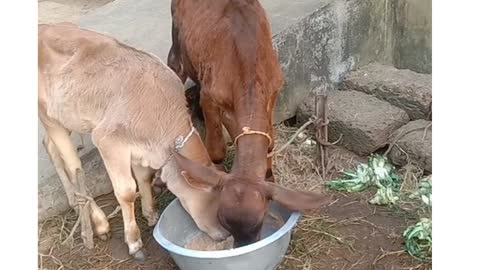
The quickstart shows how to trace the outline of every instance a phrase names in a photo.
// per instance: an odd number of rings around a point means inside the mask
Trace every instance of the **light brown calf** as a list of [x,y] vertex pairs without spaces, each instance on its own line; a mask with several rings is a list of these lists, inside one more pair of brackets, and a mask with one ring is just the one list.
[[98,148],[113,186],[116,197],[122,209],[126,242],[132,255],[140,259],[144,257],[140,232],[135,219],[134,208],[137,185],[141,196],[142,212],[150,225],[154,225],[159,217],[152,198],[151,181],[154,171],[162,167],[162,178],[171,192],[175,194],[200,228],[215,239],[224,239],[228,234],[219,223],[216,217],[218,206],[218,191],[192,189],[182,176],[174,159],[168,159],[174,146],[183,156],[207,167],[215,169],[198,134],[191,125],[181,81],[166,65],[153,56],[120,43],[114,39],[98,33],[82,29],[70,24],[55,25],[38,25],[39,42],[39,116],[46,130],[44,144],[64,186],[70,205],[83,215],[82,236],[88,248],[93,246],[93,237],[89,232],[91,217],[95,233],[100,236],[108,233],[110,229],[105,214],[92,200],[84,212],[80,206],[90,194],[84,184],[85,177],[79,157],[70,137],[70,132],[91,133],[94,144]]

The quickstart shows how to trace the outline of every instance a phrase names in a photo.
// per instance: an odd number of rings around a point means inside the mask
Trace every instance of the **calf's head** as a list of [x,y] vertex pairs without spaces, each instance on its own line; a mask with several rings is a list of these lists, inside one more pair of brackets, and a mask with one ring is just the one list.
[[228,174],[217,170],[214,166],[206,167],[188,159],[179,154],[175,153],[174,156],[182,171],[182,174],[187,182],[193,187],[206,190],[216,189],[220,190],[220,200],[218,212],[218,218],[223,227],[230,232],[234,239],[234,247],[238,247],[250,244],[259,240],[260,236],[260,231],[265,217],[268,211],[268,204],[270,200],[275,201],[287,208],[293,211],[299,211],[319,208],[328,203],[330,200],[329,196],[319,193],[292,190],[267,181],[250,181],[241,177],[241,176]]

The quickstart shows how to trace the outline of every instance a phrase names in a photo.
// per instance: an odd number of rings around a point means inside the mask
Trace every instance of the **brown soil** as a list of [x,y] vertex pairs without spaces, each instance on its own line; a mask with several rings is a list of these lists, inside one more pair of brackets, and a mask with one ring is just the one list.
[[[430,269],[430,263],[422,263],[409,256],[404,250],[402,234],[406,227],[415,223],[418,217],[414,211],[408,211],[398,207],[381,207],[371,205],[367,203],[373,192],[365,192],[358,194],[347,194],[335,193],[333,202],[321,210],[305,213],[295,229],[287,256],[279,269],[286,270],[306,269],[321,270],[325,269],[346,270],[371,270]],[[55,217],[39,225],[39,269],[70,269],[74,270],[85,269],[158,269],[171,270],[178,269],[173,261],[152,237],[152,228],[148,228],[146,220],[140,214],[140,200],[136,204],[137,221],[140,227],[148,256],[146,261],[142,266],[129,257],[126,245],[123,241],[123,225],[120,213],[110,221],[112,229],[111,237],[106,242],[95,238],[95,249],[88,252],[82,245],[78,231],[75,234],[74,244],[60,244],[68,235],[76,220],[76,216],[72,210],[62,216]],[[320,191],[324,182],[320,175],[314,162],[315,146],[298,143],[290,146],[283,152],[276,156],[277,169],[275,170],[277,182],[287,186]],[[327,180],[337,177],[340,169],[353,168],[358,162],[366,160],[340,148],[330,149],[330,161],[327,167],[331,169],[331,173],[327,175]],[[98,203],[109,215],[118,204],[112,194],[97,199]],[[277,127],[278,146],[282,144],[295,130],[291,128]],[[156,198],[162,210],[174,197],[166,192]]]
[[[429,264],[423,264],[413,259],[404,250],[401,234],[406,227],[416,222],[416,216],[401,210],[372,206],[366,202],[371,193],[346,195],[336,194],[334,203],[321,211],[305,213],[294,232],[291,244],[285,260],[279,269],[291,270],[298,269],[333,269],[337,270],[358,269],[384,269],[388,270],[413,269],[428,269]],[[51,270],[56,269],[70,269],[74,270],[83,269],[143,269],[147,270],[160,269],[171,270],[178,269],[171,258],[155,241],[152,236],[152,228],[148,228],[142,216],[137,217],[148,256],[147,261],[142,265],[129,258],[127,247],[123,240],[123,224],[120,214],[111,220],[112,232],[110,239],[106,241],[95,239],[95,250],[89,251],[84,248],[77,231],[74,244],[63,246],[59,244],[66,238],[76,219],[75,214],[71,211],[62,216],[56,217],[40,225],[39,244],[39,269]],[[105,206],[106,214],[111,212],[116,204],[115,198],[111,194],[98,199],[100,205]],[[171,201],[172,195],[167,195],[166,201]]]
[[304,215],[302,220],[296,229],[289,250],[287,257],[280,269],[330,269],[341,270],[345,269],[372,270],[429,269],[430,265],[418,262],[407,254],[404,248],[402,234],[406,227],[418,221],[416,216],[401,210],[374,206],[366,203],[373,193],[367,193],[361,194],[351,194],[347,196],[342,194],[336,194],[334,203],[321,211],[311,212]]

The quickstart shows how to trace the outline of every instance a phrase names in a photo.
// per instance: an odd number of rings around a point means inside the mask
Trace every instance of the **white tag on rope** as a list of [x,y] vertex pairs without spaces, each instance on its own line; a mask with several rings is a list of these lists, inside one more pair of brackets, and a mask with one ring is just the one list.
[[195,131],[195,129],[193,125],[192,124],[191,129],[187,136],[185,137],[181,135],[180,136],[176,138],[175,143],[175,151],[178,152],[182,149],[185,144],[193,134]]

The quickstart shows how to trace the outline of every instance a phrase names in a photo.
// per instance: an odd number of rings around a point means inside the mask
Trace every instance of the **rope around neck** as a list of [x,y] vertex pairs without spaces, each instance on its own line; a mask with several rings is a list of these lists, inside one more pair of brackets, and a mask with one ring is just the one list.
[[269,147],[272,145],[273,141],[269,134],[264,132],[252,130],[251,129],[250,127],[243,127],[242,129],[242,133],[235,137],[234,141],[234,145],[237,145],[237,142],[240,137],[247,135],[261,135],[267,138],[269,142]]
[[[174,145],[174,151],[178,153],[184,146],[186,143],[196,131],[196,130],[192,123],[191,124],[191,129],[189,133],[185,137],[182,135],[178,136],[175,140]],[[159,168],[158,171],[162,169],[172,158],[173,157],[173,153],[172,152],[169,156]],[[155,183],[155,177],[154,177],[151,183],[152,188],[153,187]]]
[[183,135],[178,136],[175,140],[175,145],[174,149],[177,153],[178,152],[183,148],[185,144],[193,134],[195,131],[195,129],[193,125],[191,125],[191,129],[189,133],[188,133],[186,137],[181,136]]

